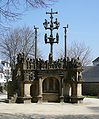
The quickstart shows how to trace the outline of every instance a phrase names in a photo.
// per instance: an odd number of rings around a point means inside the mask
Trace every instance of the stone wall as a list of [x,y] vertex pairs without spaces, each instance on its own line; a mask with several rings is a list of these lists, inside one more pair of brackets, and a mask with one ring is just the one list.
[[83,86],[82,90],[84,96],[85,95],[95,96],[99,95],[99,83],[83,83],[83,84],[82,88]]
[[43,92],[43,101],[46,102],[59,102],[59,94],[57,93],[46,93],[44,94]]

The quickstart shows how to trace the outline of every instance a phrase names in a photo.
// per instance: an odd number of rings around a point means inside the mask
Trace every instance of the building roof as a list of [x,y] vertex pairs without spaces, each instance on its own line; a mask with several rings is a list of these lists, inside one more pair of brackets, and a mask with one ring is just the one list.
[[99,66],[86,66],[88,67],[84,67],[84,71],[82,73],[83,81],[86,82],[99,82]]
[[94,62],[99,62],[99,57],[98,57],[94,60],[92,61]]
[[3,71],[3,66],[4,65],[0,64],[0,71]]

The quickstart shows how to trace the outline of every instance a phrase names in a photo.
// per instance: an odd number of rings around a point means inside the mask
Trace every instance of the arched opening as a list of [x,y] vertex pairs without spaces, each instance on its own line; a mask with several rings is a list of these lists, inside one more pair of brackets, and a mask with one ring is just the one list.
[[30,88],[30,92],[31,98],[32,96],[31,102],[37,102],[38,90],[38,82],[36,81],[34,81]]
[[44,79],[43,83],[42,87],[43,85],[43,100],[49,102],[58,102],[59,100],[59,83],[58,79],[57,79],[53,77],[49,77],[45,79]]
[[46,78],[43,82],[43,92],[46,93],[58,93],[59,91],[59,81],[57,79],[50,77],[52,78]]

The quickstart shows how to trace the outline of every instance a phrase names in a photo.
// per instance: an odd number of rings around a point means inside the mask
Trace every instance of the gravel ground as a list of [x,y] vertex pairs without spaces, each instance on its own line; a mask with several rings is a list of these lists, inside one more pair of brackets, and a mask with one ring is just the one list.
[[12,103],[14,104],[6,103],[2,102],[3,99],[6,98],[6,95],[2,95],[2,97],[0,94],[0,101],[1,99],[0,106],[0,119],[99,119],[99,99],[85,98],[83,102],[83,103],[79,104],[75,104],[59,103],[38,103],[22,104],[16,104]]

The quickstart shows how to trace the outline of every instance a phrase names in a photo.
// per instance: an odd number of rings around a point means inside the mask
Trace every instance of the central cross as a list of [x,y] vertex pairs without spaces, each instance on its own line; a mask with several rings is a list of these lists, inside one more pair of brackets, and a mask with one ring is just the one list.
[[46,45],[48,42],[50,45],[50,52],[49,57],[51,57],[53,61],[53,46],[54,43],[58,43],[59,41],[59,37],[58,33],[56,33],[56,37],[53,36],[53,30],[57,29],[58,30],[60,23],[58,22],[57,17],[54,22],[53,20],[53,16],[54,14],[58,14],[58,12],[53,12],[51,8],[51,12],[47,12],[45,13],[50,15],[50,22],[48,22],[45,18],[45,22],[43,23],[45,30],[50,30],[50,34],[48,37],[46,32],[45,34],[45,41]]

